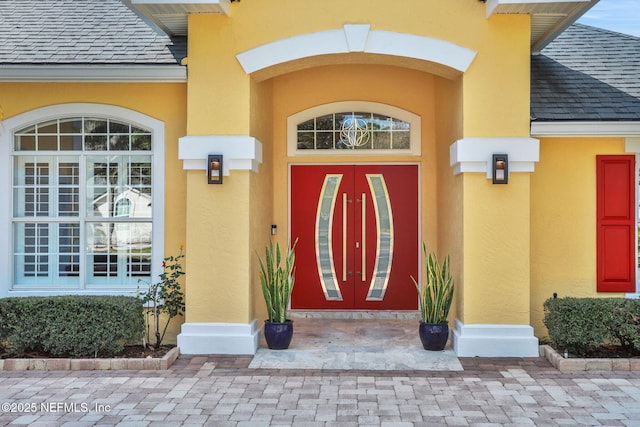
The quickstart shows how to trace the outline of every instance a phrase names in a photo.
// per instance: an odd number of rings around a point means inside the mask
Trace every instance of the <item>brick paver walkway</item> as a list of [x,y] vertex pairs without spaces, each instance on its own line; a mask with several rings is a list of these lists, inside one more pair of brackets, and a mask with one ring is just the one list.
[[640,372],[585,372],[566,374],[557,372],[545,359],[460,359],[465,370],[461,372],[271,370],[249,369],[250,357],[183,357],[169,371],[64,371],[0,372],[0,425],[61,426],[108,425],[131,426],[159,425],[166,426],[196,425],[225,426],[378,426],[422,426],[575,425],[640,426]]

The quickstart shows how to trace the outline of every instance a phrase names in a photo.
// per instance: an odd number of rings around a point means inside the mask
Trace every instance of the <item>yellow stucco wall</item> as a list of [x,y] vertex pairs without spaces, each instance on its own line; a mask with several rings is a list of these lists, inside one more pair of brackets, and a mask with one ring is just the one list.
[[552,297],[555,291],[559,297],[615,297],[623,294],[596,292],[596,155],[607,154],[624,154],[624,140],[620,138],[542,138],[540,142],[540,161],[531,177],[531,311],[532,323],[538,336],[546,336],[546,329],[543,324],[544,315],[542,306],[545,300]]
[[451,264],[451,269],[455,287],[454,296],[455,303],[450,312],[450,322],[454,317],[464,321],[464,310],[465,306],[463,297],[465,288],[464,277],[463,215],[464,211],[463,200],[463,175],[453,175],[451,167],[447,167],[450,157],[449,147],[451,142],[460,139],[462,135],[462,79],[450,80],[436,77],[435,103],[437,107],[435,111],[438,128],[436,135],[436,155],[438,167],[437,172],[437,189],[436,209],[438,220],[437,230],[438,234],[438,250],[440,260],[449,253]]
[[[207,293],[207,275],[202,270],[186,279],[198,301],[189,308],[188,321],[246,322],[248,318],[264,313],[259,302],[255,250],[261,251],[268,238],[268,224],[279,225],[278,241],[285,245],[288,232],[288,165],[292,162],[415,162],[422,166],[422,238],[431,247],[453,255],[459,287],[458,301],[469,291],[474,296],[487,295],[494,285],[494,277],[486,274],[498,271],[503,258],[474,261],[486,250],[478,239],[502,231],[493,210],[476,210],[476,203],[495,205],[504,202],[503,192],[514,193],[516,200],[528,200],[528,178],[515,177],[509,190],[500,190],[480,176],[453,176],[448,159],[449,146],[459,137],[529,136],[529,17],[525,15],[494,16],[486,20],[483,2],[424,0],[408,0],[400,9],[378,0],[304,2],[284,0],[275,4],[271,2],[241,2],[231,5],[231,16],[189,15],[188,135],[250,135],[262,140],[264,162],[255,176],[233,171],[225,184],[234,191],[206,188],[196,172],[190,174],[188,196],[189,225],[188,244],[203,249],[189,262],[218,273],[225,270],[226,289],[216,294]],[[373,101],[394,105],[422,116],[422,156],[325,158],[286,157],[286,117],[312,106],[344,100]],[[452,84],[437,76],[442,66],[433,68],[435,74],[416,70],[416,61],[400,57],[354,54],[330,55],[278,65],[271,69],[269,76],[247,76],[234,56],[240,52],[292,36],[342,28],[346,24],[370,24],[372,29],[420,35],[448,41],[478,53],[464,76],[455,76]],[[502,323],[494,319],[493,305],[483,309],[484,300],[467,299],[456,311],[460,319],[470,314],[470,321]],[[529,307],[529,283],[522,275],[512,276],[525,296],[518,296],[516,314],[505,316],[506,322],[529,323],[518,307]],[[223,247],[206,249],[195,241],[212,238],[211,232],[203,233],[208,224],[217,224],[230,237]],[[507,203],[517,211],[511,227],[528,229],[527,204]],[[229,208],[222,214],[199,205],[199,198]],[[528,257],[528,251],[518,248],[511,258]],[[246,198],[251,215],[242,210],[240,196]],[[528,236],[516,232],[524,241],[522,248],[528,248]],[[447,114],[436,113],[441,105],[447,107]],[[478,232],[462,238],[469,228]],[[254,218],[255,212],[264,212],[264,216]]]
[[[41,107],[67,103],[93,103],[113,105],[131,109],[163,121],[165,125],[165,207],[165,255],[178,255],[180,244],[185,243],[186,219],[186,174],[182,169],[182,163],[178,158],[178,138],[184,136],[186,129],[186,84],[176,83],[143,84],[137,83],[0,83],[0,104],[5,118]],[[175,342],[175,337],[179,330],[181,319],[176,319],[167,333],[166,342]],[[187,273],[190,269],[184,262]],[[187,255],[190,249],[186,247]]]

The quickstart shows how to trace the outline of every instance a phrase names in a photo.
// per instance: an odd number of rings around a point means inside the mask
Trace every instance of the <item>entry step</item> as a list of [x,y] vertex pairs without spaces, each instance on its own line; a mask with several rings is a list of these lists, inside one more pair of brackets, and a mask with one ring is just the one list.
[[386,311],[382,310],[378,311],[354,310],[347,311],[339,310],[288,310],[288,317],[293,319],[298,318],[323,319],[373,319],[412,320],[419,320],[419,310],[399,311]]

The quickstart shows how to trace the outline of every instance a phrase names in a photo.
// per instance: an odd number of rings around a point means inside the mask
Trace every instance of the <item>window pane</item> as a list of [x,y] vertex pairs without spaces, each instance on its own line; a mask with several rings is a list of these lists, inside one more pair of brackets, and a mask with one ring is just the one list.
[[82,134],[82,118],[70,118],[68,119],[61,119],[59,125],[60,129],[60,133],[67,134]]
[[68,224],[59,224],[59,238],[58,273],[59,276],[68,276],[72,277],[79,276],[80,266],[80,226],[76,223],[70,223]]
[[49,164],[45,162],[36,163],[28,162],[24,164],[24,179],[22,188],[18,189],[19,194],[22,194],[22,205],[13,207],[18,210],[17,214],[20,216],[49,216]]
[[36,148],[36,140],[35,136],[31,135],[17,135],[15,139],[15,149],[18,151],[34,151]]
[[110,135],[109,140],[109,150],[129,150],[129,134],[123,134],[121,135]]
[[316,149],[332,149],[333,147],[333,137],[334,133],[332,132],[317,132],[316,135]]
[[391,140],[390,133],[382,132],[373,132],[373,149],[391,149]]
[[58,132],[58,126],[57,120],[46,122],[37,124],[37,130],[38,134],[42,134],[46,133],[51,134],[57,134]]
[[20,277],[47,277],[49,274],[49,224],[35,223],[17,223],[14,230],[15,242],[15,250],[14,255],[16,260],[15,265]]
[[89,268],[90,283],[95,284],[120,285],[130,285],[137,284],[137,277],[148,276],[151,269],[151,243],[152,227],[151,223],[125,223],[121,222],[113,223],[102,222],[104,223],[89,223],[87,229],[88,242],[87,251],[87,264]]
[[101,135],[99,136],[85,136],[85,150],[96,151],[107,151],[107,139],[106,135]]
[[297,130],[299,131],[303,131],[308,130],[306,131],[312,130],[310,131],[314,130],[314,119],[310,119],[312,120],[308,120],[297,125]]
[[392,149],[410,149],[410,133],[402,131],[397,131],[392,133]]
[[[334,119],[332,114],[328,114],[330,115],[321,116],[316,118],[316,130],[320,130],[331,131],[335,129],[334,124]],[[337,116],[335,120],[338,120]]]
[[58,212],[60,216],[75,216],[79,215],[79,163],[72,163],[60,162],[58,169]]
[[58,151],[58,139],[57,135],[38,135],[37,139],[38,143],[38,151]]
[[298,137],[297,148],[300,149],[314,149],[314,133],[312,132],[300,132],[298,133]]
[[119,122],[111,120],[109,123],[109,133],[113,134],[114,133],[124,133],[128,134],[130,132],[130,128],[129,124]]
[[135,134],[131,136],[131,150],[147,151],[151,150],[151,134]]
[[60,150],[72,151],[78,151],[82,150],[82,135],[60,135]]
[[107,134],[107,120],[95,119],[85,118],[84,123],[84,130],[86,134]]

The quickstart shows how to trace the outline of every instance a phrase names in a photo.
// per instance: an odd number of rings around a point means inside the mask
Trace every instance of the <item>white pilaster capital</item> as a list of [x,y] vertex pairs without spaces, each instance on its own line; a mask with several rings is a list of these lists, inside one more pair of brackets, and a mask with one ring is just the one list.
[[186,136],[179,139],[179,148],[178,155],[180,160],[183,160],[183,170],[207,170],[207,154],[221,154],[224,156],[223,167],[223,175],[228,176],[231,170],[250,170],[254,172],[258,172],[258,166],[262,161],[262,144],[255,137],[240,135],[208,135],[204,136]]
[[454,175],[467,172],[476,172],[485,173],[489,180],[492,175],[492,154],[509,154],[509,172],[533,172],[535,168],[535,163],[539,161],[539,140],[525,137],[503,137],[501,138],[464,138],[453,143],[450,147],[450,164],[454,169]]

